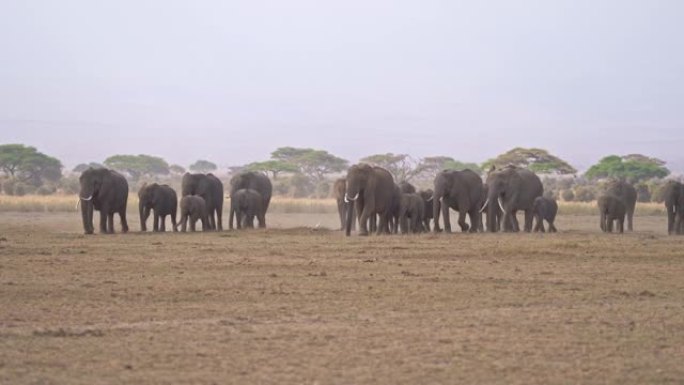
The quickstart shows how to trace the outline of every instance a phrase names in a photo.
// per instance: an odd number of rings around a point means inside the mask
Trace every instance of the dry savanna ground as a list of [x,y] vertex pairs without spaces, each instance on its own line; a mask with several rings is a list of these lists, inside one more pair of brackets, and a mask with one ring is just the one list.
[[[684,237],[667,237],[663,216],[639,216],[635,220],[637,232],[623,235],[601,235],[595,215],[562,216],[557,220],[560,234],[451,234],[347,238],[333,229],[337,223],[333,213],[272,213],[268,230],[214,233],[82,235],[78,213],[28,213],[0,213],[0,384],[423,384],[482,383],[683,384],[684,376]],[[130,217],[131,229],[138,230],[137,214]]]

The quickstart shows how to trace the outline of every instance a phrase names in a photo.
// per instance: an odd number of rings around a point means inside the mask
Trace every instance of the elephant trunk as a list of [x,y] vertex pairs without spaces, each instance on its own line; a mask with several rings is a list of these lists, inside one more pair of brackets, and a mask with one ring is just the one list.
[[[500,203],[499,198],[496,193],[492,191],[488,196],[488,197],[483,208],[486,207],[487,217],[487,232],[497,232],[498,215],[499,207]],[[499,204],[493,204],[496,200]]]
[[93,202],[90,200],[84,200],[81,204],[81,210],[83,225],[84,230],[85,234],[93,234],[94,230],[93,223]]
[[145,205],[143,200],[141,199],[139,202],[139,212],[141,231],[143,231],[143,232],[147,231],[146,227],[146,223],[147,217],[145,214]]
[[[346,212],[345,227],[345,232],[346,236],[350,236],[353,223],[354,219],[354,207],[355,203],[353,202],[348,202],[346,199],[346,195],[345,197],[345,204],[344,202]],[[358,193],[357,196],[358,198]]]

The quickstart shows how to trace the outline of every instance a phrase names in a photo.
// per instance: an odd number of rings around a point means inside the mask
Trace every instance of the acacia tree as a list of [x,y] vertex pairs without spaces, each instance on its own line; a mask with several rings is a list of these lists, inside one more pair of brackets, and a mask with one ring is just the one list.
[[419,162],[407,154],[400,154],[386,153],[384,154],[376,154],[365,157],[359,160],[363,163],[366,163],[384,168],[391,173],[396,181],[409,181],[422,171],[418,168]]
[[205,160],[197,160],[197,161],[189,166],[189,170],[200,173],[208,173],[217,170],[217,166],[215,163]]
[[73,172],[81,173],[89,168],[105,168],[105,166],[99,163],[95,162],[91,162],[87,163],[81,163],[74,167]]
[[528,168],[532,171],[544,174],[556,174],[561,175],[576,174],[577,170],[567,162],[554,155],[550,154],[547,150],[535,148],[525,148],[517,147],[497,156],[496,158],[485,161],[482,165],[482,169],[489,170],[492,166],[501,167],[511,165]]
[[58,159],[39,152],[36,148],[25,146],[21,144],[6,144],[0,146],[0,171],[11,179],[25,183],[37,187],[42,186],[46,181],[57,182],[62,176],[61,171],[63,167],[62,163]]
[[348,161],[331,154],[324,150],[319,150],[308,148],[280,147],[271,153],[272,160],[276,160],[293,167],[300,173],[318,182],[324,180],[326,175],[343,171],[348,167]]
[[173,164],[169,166],[169,171],[173,174],[177,175],[181,175],[185,173],[186,171],[186,169],[185,168],[181,166],[176,164]]
[[475,163],[471,163],[459,161],[447,156],[432,156],[421,159],[417,166],[418,172],[421,176],[425,175],[432,176],[443,170],[460,170],[469,169],[477,173],[481,173],[481,167]]
[[593,180],[604,178],[612,178],[625,179],[633,183],[644,181],[654,178],[663,178],[670,174],[670,170],[664,166],[665,162],[659,159],[645,156],[640,154],[631,154],[623,156],[613,155],[604,157],[596,164],[590,167],[585,174],[588,179]]
[[168,175],[170,172],[168,163],[163,158],[141,154],[139,155],[115,155],[108,158],[104,161],[104,165],[115,170],[122,172],[130,176],[133,180],[137,181],[141,176],[151,176]]
[[279,160],[269,160],[261,162],[255,162],[245,165],[242,169],[249,171],[254,171],[261,172],[270,173],[275,181],[280,173],[295,172],[299,171],[298,167],[292,164]]

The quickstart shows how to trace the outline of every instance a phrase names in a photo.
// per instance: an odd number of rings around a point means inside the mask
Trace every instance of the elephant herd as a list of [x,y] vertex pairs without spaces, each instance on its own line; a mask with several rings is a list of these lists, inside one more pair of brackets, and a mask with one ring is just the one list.
[[[138,192],[140,223],[141,231],[147,231],[147,219],[153,214],[153,231],[166,231],[166,216],[170,217],[173,232],[179,228],[185,233],[189,222],[190,231],[196,231],[196,222],[201,221],[203,231],[212,230],[221,231],[224,194],[223,182],[212,174],[196,174],[186,173],[182,179],[181,198],[179,202],[176,192],[171,186],[154,183],[143,185]],[[80,184],[79,203],[81,210],[84,232],[91,235],[94,231],[93,220],[93,210],[100,211],[100,233],[114,233],[114,215],[119,214],[123,233],[129,229],[126,217],[126,210],[128,195],[128,184],[125,177],[114,170],[89,168],[82,173],[79,179]],[[268,209],[272,193],[272,186],[269,178],[260,173],[246,172],[235,176],[231,180],[230,198],[231,202],[229,228],[233,230],[233,223],[235,218],[237,228],[254,227],[254,220],[256,216],[260,227],[266,227],[265,215]],[[177,214],[180,208],[180,218],[177,223]]]
[[[358,226],[358,235],[399,233],[441,232],[440,216],[443,220],[444,232],[452,232],[449,208],[458,212],[458,224],[462,232],[520,232],[517,214],[521,210],[524,215],[524,231],[545,232],[545,221],[550,232],[557,232],[554,222],[558,209],[556,201],[545,196],[540,178],[530,170],[514,166],[490,169],[484,182],[480,175],[470,170],[443,170],[434,177],[433,189],[417,190],[408,182],[395,183],[392,174],[384,168],[358,163],[349,168],[346,177],[336,181],[333,188],[336,199],[341,227],[347,236]],[[221,231],[224,190],[222,182],[215,175],[186,173],[183,177],[180,203],[175,191],[169,186],[155,183],[142,185],[138,193],[141,231],[147,231],[147,219],[153,214],[153,231],[166,231],[166,217],[170,216],[172,231],[186,231],[189,222],[190,231],[195,231],[196,223],[200,220],[203,230]],[[91,168],[83,172],[80,178],[80,206],[85,234],[93,234],[93,210],[100,210],[100,233],[114,233],[114,214],[120,215],[122,231],[127,232],[126,208],[128,195],[128,184],[124,176],[112,170]],[[272,194],[272,186],[268,176],[255,172],[244,172],[233,177],[230,182],[230,211],[229,228],[233,229],[234,219],[238,228],[253,227],[255,217],[259,227],[266,227],[266,215]],[[600,227],[604,232],[623,231],[626,218],[628,231],[633,231],[633,218],[637,197],[634,187],[623,181],[611,181],[597,202],[600,216]],[[684,184],[670,180],[664,190],[668,221],[668,234],[684,234]],[[176,220],[180,208],[180,220]]]
[[[334,189],[342,228],[348,237],[358,222],[358,235],[368,235],[370,231],[379,234],[419,232],[429,232],[431,219],[433,223],[432,231],[441,233],[440,216],[444,219],[444,232],[452,232],[449,209],[457,210],[459,226],[463,232],[520,232],[517,214],[520,210],[524,213],[524,231],[545,232],[545,221],[549,232],[557,232],[554,222],[559,208],[555,200],[544,196],[544,190],[540,178],[530,170],[514,166],[490,169],[485,181],[476,173],[470,170],[443,170],[434,177],[433,189],[418,191],[407,182],[395,183],[390,173],[385,169],[364,164],[351,166],[346,177],[336,181]],[[600,229],[605,232],[613,232],[614,223],[617,232],[623,232],[626,218],[628,231],[633,231],[633,218],[637,197],[636,189],[627,182],[614,180],[610,182],[597,202],[600,214]],[[684,234],[684,186],[678,182],[670,181],[665,190],[665,203],[668,214],[668,233],[673,234]]]

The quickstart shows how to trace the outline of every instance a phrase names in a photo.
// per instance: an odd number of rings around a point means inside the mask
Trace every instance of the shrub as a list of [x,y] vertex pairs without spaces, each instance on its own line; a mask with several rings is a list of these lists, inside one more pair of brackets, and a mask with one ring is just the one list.
[[574,193],[575,195],[575,199],[580,202],[589,202],[595,199],[595,195],[596,195],[592,187],[586,186],[577,186],[575,189]]
[[575,196],[574,192],[570,189],[567,189],[562,191],[561,196],[563,200],[569,202],[574,201],[575,197]]

